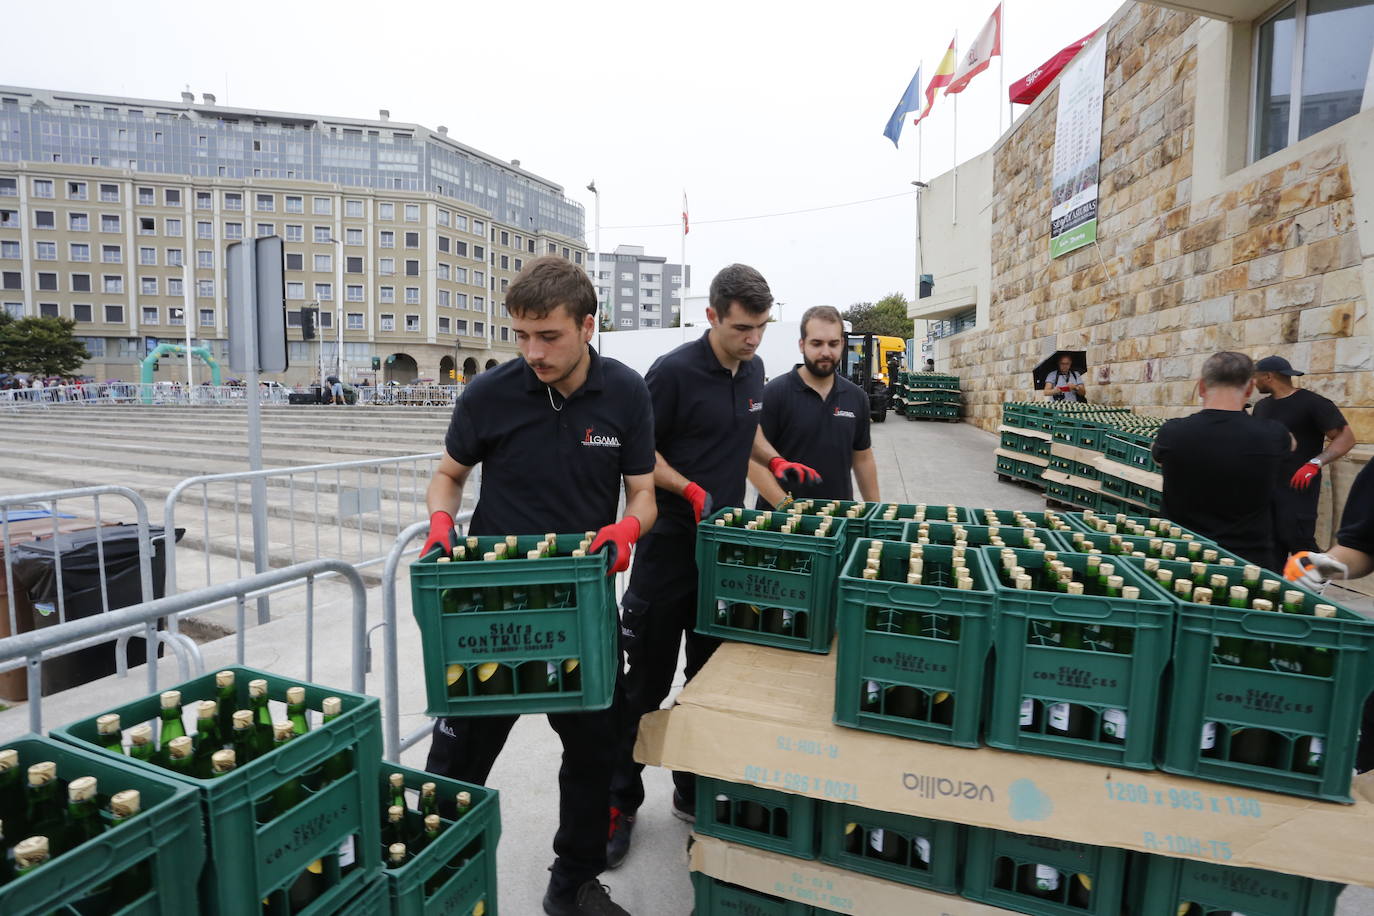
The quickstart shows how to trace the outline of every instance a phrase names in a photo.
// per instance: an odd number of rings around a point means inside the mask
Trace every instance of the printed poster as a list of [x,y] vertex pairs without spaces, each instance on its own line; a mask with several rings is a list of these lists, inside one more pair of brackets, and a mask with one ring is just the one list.
[[1057,257],[1096,241],[1106,39],[1104,32],[1065,68],[1060,79],[1052,174],[1051,257]]

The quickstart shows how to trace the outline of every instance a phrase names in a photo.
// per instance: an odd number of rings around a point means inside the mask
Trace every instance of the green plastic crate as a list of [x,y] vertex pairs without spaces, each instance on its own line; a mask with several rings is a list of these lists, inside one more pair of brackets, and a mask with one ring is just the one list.
[[[1016,526],[1016,510],[1002,509],[969,508],[970,520],[973,524],[989,525],[988,514],[992,513],[997,526]],[[1021,514],[1038,528],[1061,530],[1071,528],[1062,513],[1051,511],[1023,512]]]
[[[997,526],[996,531],[1005,546],[1016,548],[1029,547],[1028,539],[1031,535],[1037,537],[1050,549],[1062,549],[1059,540],[1048,530],[1041,528],[1028,529],[1015,526]],[[931,522],[926,524],[930,544],[953,546],[955,541],[956,525],[945,522]],[[964,530],[966,544],[971,547],[989,546],[993,528],[985,525],[967,524],[956,526]],[[921,522],[908,522],[900,540],[907,543],[918,543]]]
[[[390,916],[467,916],[482,902],[486,916],[498,916],[496,854],[501,831],[499,796],[495,790],[382,761],[380,765],[378,786],[383,798],[389,797],[388,775],[399,771],[405,778],[405,787],[417,798],[422,783],[434,782],[439,797],[451,801],[460,790],[469,792],[473,805],[459,821],[446,821],[437,841],[423,848],[400,868],[389,868],[383,858],[383,872],[390,897]],[[424,826],[412,802],[407,805],[406,832],[418,837]]]
[[1343,885],[1314,879],[1247,868],[1237,868],[1208,862],[1136,853],[1131,864],[1131,916],[1196,916],[1215,913],[1240,914],[1247,916],[1332,916]]
[[1102,450],[1109,459],[1148,471],[1157,473],[1161,470],[1152,455],[1154,437],[1118,430],[1109,430],[1103,441]]
[[[734,509],[717,512],[697,528],[698,599],[697,632],[724,639],[823,654],[828,653],[835,631],[835,578],[848,542],[846,527],[851,520],[835,519],[828,535],[819,538],[813,534],[822,521],[818,516],[802,515],[801,534],[785,535],[776,531],[752,531],[739,527],[713,524],[729,510],[749,521],[762,514],[754,510]],[[791,557],[793,568],[787,571],[775,567],[776,556]]]
[[[955,510],[955,521],[962,523],[971,522],[967,508],[948,505],[922,504],[875,503],[869,513],[864,536],[877,539],[896,540],[901,538],[905,530],[905,523],[916,519],[918,508],[923,505],[925,509],[925,519],[929,521],[947,521],[949,509]],[[895,518],[891,519],[882,518],[890,509],[895,509]]]
[[776,897],[716,879],[695,870],[691,875],[695,900],[694,916],[811,916],[818,911],[805,904]]
[[[381,875],[376,875],[370,879],[354,897],[341,903],[337,909],[331,911],[330,916],[393,916],[386,878]],[[452,916],[468,916],[467,912],[456,912]]]
[[[438,563],[432,556],[414,561],[410,567],[413,612],[421,631],[428,716],[504,715],[605,709],[610,706],[618,664],[618,621],[612,579],[606,576],[606,556],[598,554],[588,557],[558,556],[535,560],[519,559]],[[571,607],[444,613],[444,592],[462,597],[487,588],[501,589],[543,585],[571,586]],[[517,538],[518,557],[537,547],[543,536],[527,535]],[[559,534],[558,541],[561,552],[567,555],[583,534]],[[478,552],[490,552],[503,537],[479,537]],[[578,659],[575,679],[568,674],[567,661]],[[495,681],[499,689],[481,694],[482,684]],[[475,670],[488,663],[499,664],[502,668]],[[550,670],[557,678],[556,689],[550,689]],[[484,670],[492,671],[486,683],[479,678]]]
[[1047,499],[1066,505],[1095,510],[1100,506],[1100,494],[1087,490],[1054,481],[1045,480],[1045,492]]
[[[1165,544],[1172,545],[1176,558],[1182,558],[1191,561],[1220,563],[1223,558],[1231,560],[1233,564],[1245,565],[1248,561],[1216,545],[1198,540],[1159,538],[1161,549]],[[1058,536],[1065,549],[1076,552],[1089,552],[1092,548],[1104,555],[1110,555],[1111,535],[1091,531],[1087,532],[1074,531],[1070,532],[1059,532]],[[1138,551],[1149,555],[1152,538],[1135,535],[1120,535],[1122,546],[1132,553]],[[1082,550],[1076,539],[1080,534],[1082,538]]]
[[[969,827],[967,833],[963,894],[966,898],[1037,916],[1121,916],[1127,870],[1127,853],[1122,850],[981,828]],[[1037,865],[1052,869],[1059,875],[1057,889],[1034,892]],[[1088,877],[1086,884],[1078,879],[1079,874]]]
[[[1199,540],[1213,546],[1216,541],[1172,522],[1161,516],[1150,516],[1138,514],[1122,513],[1127,521],[1151,528],[1157,523],[1161,524],[1167,522],[1173,527],[1180,528],[1181,538]],[[1062,518],[1074,529],[1085,532],[1105,533],[1093,524],[1087,513],[1081,512],[1061,513]],[[1116,514],[1102,515],[1093,512],[1097,519],[1107,524],[1117,524]]]
[[1037,485],[1045,485],[1041,475],[1042,467],[1035,463],[1019,460],[1002,455],[996,455],[995,467],[998,474]]
[[[788,514],[815,516],[820,514],[817,510],[824,506],[829,507],[828,515],[837,520],[844,519],[846,523],[845,528],[845,535],[847,539],[846,549],[857,538],[867,535],[867,520],[874,504],[861,501],[834,500],[811,498],[805,498],[795,503],[787,510]],[[855,509],[859,510],[853,518],[849,517],[849,512]],[[800,508],[809,504],[809,508]]]
[[[0,885],[0,912],[10,916],[57,913],[66,916],[107,912],[108,904],[103,886],[131,869],[140,869],[140,884],[146,880],[146,889],[136,900],[118,911],[123,916],[177,916],[197,910],[197,881],[205,859],[203,828],[193,789],[163,774],[127,765],[124,759],[103,752],[89,751],[29,733],[12,740],[0,742],[0,747],[18,751],[20,773],[37,762],[50,761],[57,765],[58,798],[65,811],[67,782],[79,776],[95,776],[100,804],[107,807],[109,796],[129,788],[140,792],[141,813],[132,820],[52,859],[35,872]],[[23,840],[24,835],[7,837],[10,844]],[[108,815],[102,810],[101,821],[108,824]]]
[[1100,472],[1096,466],[1058,455],[1052,453],[1049,458],[1049,470],[1058,472],[1089,480],[1097,480],[1100,476]]
[[818,802],[812,798],[748,784],[697,776],[695,831],[706,835],[799,858],[814,859],[818,851]]
[[822,804],[819,860],[844,869],[955,895],[959,888],[958,873],[961,860],[961,829],[959,824],[927,818],[872,810],[846,804]]
[[[1162,767],[1167,771],[1282,793],[1348,803],[1362,706],[1374,685],[1374,621],[1261,570],[1261,580],[1275,580],[1303,595],[1304,615],[1178,602],[1178,635],[1174,651],[1174,683]],[[1249,661],[1278,658],[1281,665],[1316,662],[1331,667],[1328,677],[1294,672],[1291,668],[1265,669],[1244,665],[1246,652],[1255,654]],[[1311,738],[1321,739],[1323,746],[1316,767],[1297,768]],[[1209,566],[1206,575],[1224,575],[1231,586],[1243,583],[1243,567]],[[1324,602],[1336,608],[1336,618],[1313,617],[1313,607]],[[1160,562],[1160,567],[1179,575],[1188,573],[1187,564]],[[1216,743],[1204,752],[1204,723],[1216,723],[1210,731]],[[1310,657],[1315,648],[1327,651],[1329,663]],[[1244,744],[1236,744],[1242,730],[1251,731]],[[1240,653],[1242,665],[1226,662]],[[1231,759],[1239,752],[1252,762]]]
[[[332,913],[341,902],[352,898],[378,869],[380,832],[376,768],[382,752],[379,701],[375,698],[294,680],[246,667],[229,666],[235,674],[236,708],[249,709],[248,682],[259,677],[267,681],[269,697],[284,704],[288,686],[304,686],[307,708],[318,711],[324,698],[335,695],[342,700],[342,715],[219,778],[205,779],[183,776],[150,763],[125,758],[127,765],[196,788],[207,830],[208,856],[201,882],[201,912],[215,916],[261,916],[263,899],[288,886],[310,864],[338,850],[351,839],[356,866],[324,891],[297,916]],[[303,787],[301,802],[290,810],[272,819],[259,818],[261,806],[282,783],[294,780]],[[53,737],[84,749],[99,748],[96,715],[53,730]],[[110,710],[118,714],[124,727],[159,718],[159,697],[155,694]],[[184,705],[217,697],[214,672],[178,685]],[[326,760],[342,752],[350,757],[346,775],[321,789],[317,772]]]
[[[997,671],[987,743],[1001,748],[1077,760],[1146,769],[1153,769],[1162,676],[1171,655],[1174,618],[1174,601],[1139,568],[1125,562],[1113,564],[1125,584],[1140,588],[1139,600],[1009,588],[999,577],[997,587],[998,616],[995,636]],[[1128,637],[1130,652],[1093,650],[1094,634],[1081,628],[1091,626],[1115,628],[1118,646]],[[1073,704],[1066,712],[1074,716],[1068,726],[1079,735],[1048,734],[1054,704]],[[1017,550],[1018,563],[1035,577],[1043,566],[1043,552]],[[1088,555],[1061,552],[1059,557],[1082,581]],[[998,548],[983,548],[989,566],[1001,570]],[[1082,647],[1072,648],[1058,644],[1066,634]],[[1125,728],[1125,741],[1111,736]]]
[[[859,541],[849,559],[839,583],[839,633],[836,674],[835,722],[849,727],[946,744],[978,747],[988,659],[996,604],[992,575],[982,550],[968,547],[965,559],[975,587],[963,591],[946,581],[954,547],[930,545],[923,548],[928,584],[914,585],[896,581],[866,580],[861,574],[866,562],[868,541]],[[883,541],[883,558],[904,570],[911,545]]]

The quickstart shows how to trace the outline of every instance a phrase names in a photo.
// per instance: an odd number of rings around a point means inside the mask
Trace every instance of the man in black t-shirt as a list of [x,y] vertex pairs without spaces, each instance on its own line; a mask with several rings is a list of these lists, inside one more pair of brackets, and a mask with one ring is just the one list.
[[[548,255],[529,263],[509,289],[506,300],[523,359],[510,361],[476,377],[458,399],[446,439],[446,449],[427,492],[431,529],[421,554],[450,549],[463,488],[472,467],[483,463],[484,478],[469,533],[475,535],[512,535],[598,531],[590,550],[610,548],[609,575],[627,568],[633,543],[655,523],[653,413],[644,379],[621,363],[599,355],[588,345],[595,328],[596,295],[584,270],[563,259]],[[597,877],[604,869],[611,781],[621,714],[619,682],[615,701],[609,710],[547,715],[563,746],[558,826],[553,843],[556,856],[542,908],[550,916],[628,916],[627,911],[612,902]],[[517,718],[514,714],[444,718],[435,724],[426,770],[483,785]],[[625,516],[616,522],[622,481],[625,488]]]
[[1278,422],[1251,417],[1243,409],[1253,389],[1253,361],[1242,353],[1219,352],[1205,361],[1198,386],[1204,409],[1191,416],[1169,420],[1160,429],[1152,451],[1163,472],[1163,510],[1172,520],[1217,542],[1226,549],[1270,569],[1282,569],[1282,559],[1276,554],[1271,499],[1281,463],[1294,446],[1292,436]]
[[846,347],[842,315],[833,306],[814,306],[802,315],[799,347],[804,363],[765,385],[761,425],[764,435],[778,450],[815,469],[823,479],[821,483],[797,485],[788,493],[762,463],[750,462],[749,479],[759,491],[757,509],[786,509],[793,499],[814,498],[853,500],[853,478],[857,478],[862,499],[872,502],[880,499],[876,465],[871,447],[869,402],[865,391],[835,371]]
[[1275,534],[1277,546],[1283,556],[1302,550],[1316,550],[1315,529],[1321,485],[1321,469],[1346,454],[1355,445],[1355,437],[1342,414],[1332,401],[1311,391],[1294,387],[1291,378],[1306,374],[1293,368],[1285,357],[1269,356],[1256,363],[1255,385],[1258,391],[1270,396],[1256,402],[1252,411],[1254,417],[1279,421],[1293,434],[1297,444],[1295,450],[1283,461],[1275,492]]

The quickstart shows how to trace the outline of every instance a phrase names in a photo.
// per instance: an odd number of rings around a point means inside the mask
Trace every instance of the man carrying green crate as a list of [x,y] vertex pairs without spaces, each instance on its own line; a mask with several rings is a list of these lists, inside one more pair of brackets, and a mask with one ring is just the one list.
[[814,306],[802,315],[799,348],[804,362],[765,385],[761,426],[767,439],[788,454],[816,469],[824,482],[799,485],[789,494],[763,464],[750,461],[748,477],[759,492],[758,509],[785,509],[794,498],[853,499],[853,478],[857,478],[862,499],[874,503],[880,499],[876,464],[871,446],[869,401],[865,391],[835,371],[846,348],[842,315],[833,306]]
[[[590,549],[610,549],[609,575],[627,568],[633,543],[658,517],[654,499],[654,417],[644,379],[618,361],[602,357],[588,345],[596,325],[596,295],[584,270],[561,258],[547,256],[529,263],[509,289],[506,300],[523,359],[508,362],[474,378],[458,401],[446,437],[446,451],[426,492],[431,528],[422,553],[450,548],[464,485],[474,465],[484,464],[484,480],[469,532],[475,536],[599,531]],[[549,723],[562,740],[559,825],[554,838],[555,860],[542,908],[551,916],[629,914],[613,902],[596,877],[605,869],[611,777],[620,730],[620,688],[611,709],[592,712],[548,714]],[[484,784],[517,716],[450,717],[436,722],[426,769],[454,779]],[[622,480],[626,496],[624,517],[615,521]]]
[[[606,844],[608,864],[615,868],[627,855],[636,812],[644,800],[642,765],[633,761],[633,750],[640,716],[659,708],[671,689],[684,636],[686,641],[685,677],[690,680],[707,661],[720,641],[694,632],[697,600],[696,526],[710,514],[713,500],[723,506],[743,506],[747,470],[751,457],[788,484],[819,483],[821,477],[814,469],[782,458],[760,429],[764,400],[764,367],[756,355],[774,298],[759,271],[740,263],[723,268],[711,282],[707,317],[712,327],[701,338],[678,347],[655,362],[645,377],[652,400],[657,454],[654,475],[659,523],[643,538],[622,603],[622,636],[627,657],[626,712],[612,787],[611,832]],[[695,778],[691,773],[674,773],[673,813],[686,820],[694,818]]]

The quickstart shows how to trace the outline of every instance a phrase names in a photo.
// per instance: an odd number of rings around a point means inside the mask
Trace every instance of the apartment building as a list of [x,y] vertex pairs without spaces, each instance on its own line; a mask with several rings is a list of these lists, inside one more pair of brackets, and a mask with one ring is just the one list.
[[[603,330],[625,330],[674,326],[678,321],[682,303],[683,265],[668,263],[665,257],[645,255],[643,246],[619,245],[613,252],[600,254],[599,268],[593,255],[588,255],[587,270],[597,288]],[[690,286],[690,266],[686,276]]]
[[[585,263],[584,209],[553,182],[452,140],[447,130],[391,121],[387,111],[370,120],[228,108],[206,93],[201,104],[188,92],[176,103],[0,86],[0,307],[13,315],[51,315],[74,319],[92,357],[83,371],[98,378],[136,378],[139,361],[154,342],[184,343],[188,319],[194,341],[227,358],[224,252],[232,242],[277,234],[285,241],[290,364],[278,380],[298,384],[316,376],[321,358],[330,370],[341,365],[345,378],[379,381],[470,376],[517,354],[503,294],[526,261],[548,253]],[[301,308],[319,307],[320,340],[301,340]],[[180,379],[179,370],[164,363],[159,377]]]

